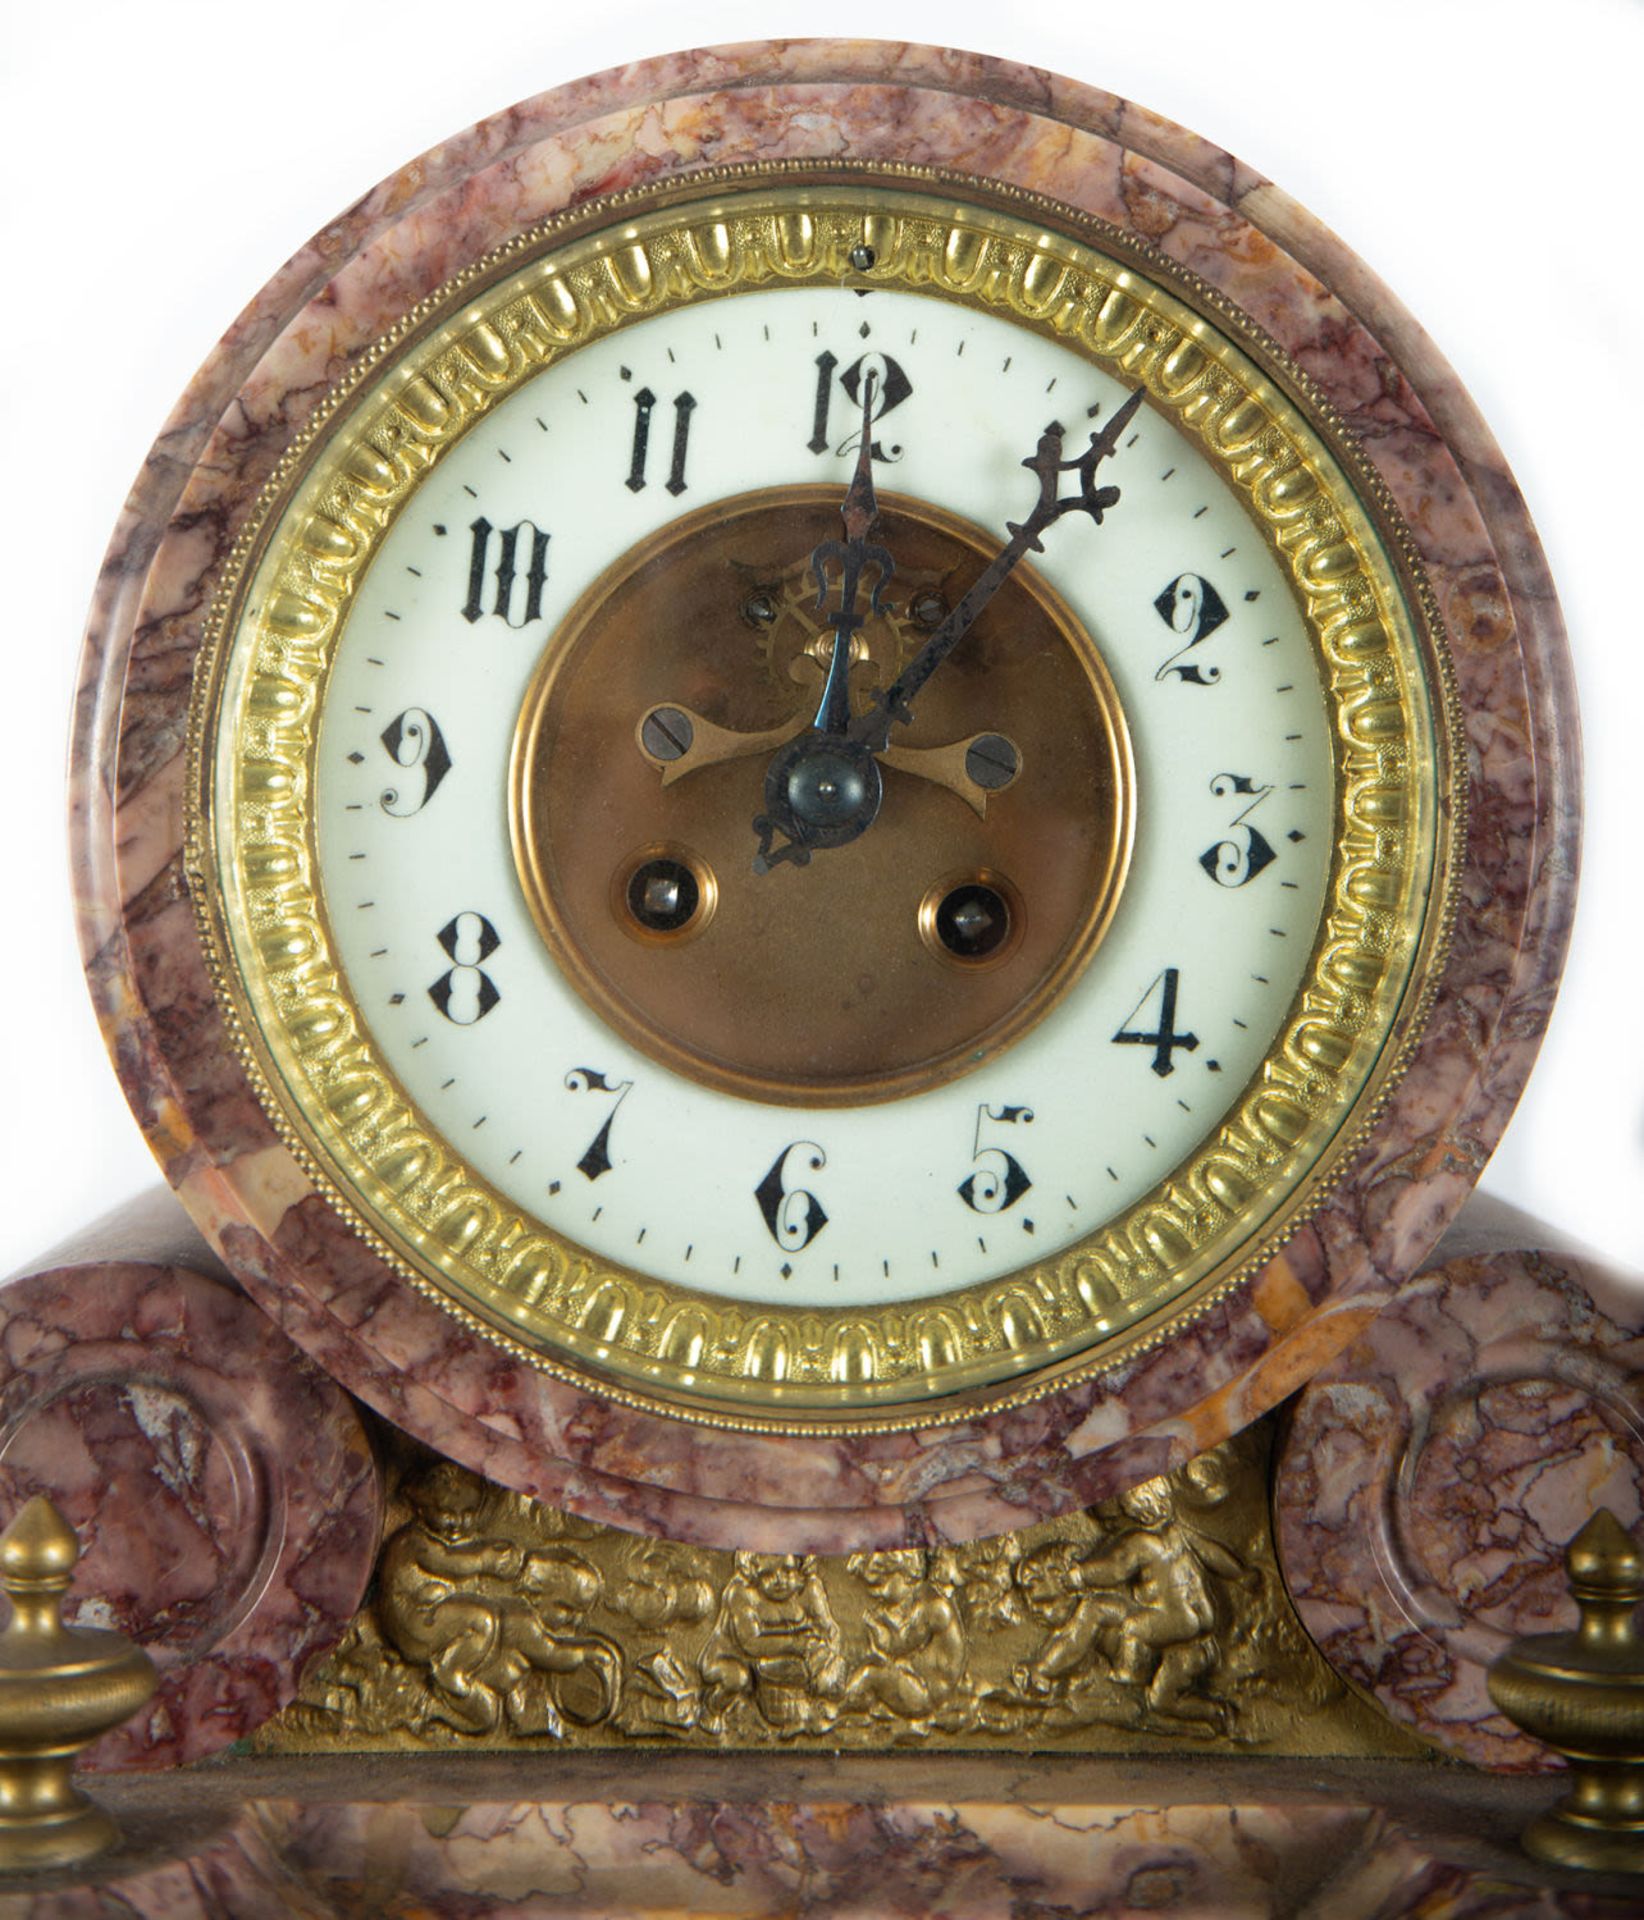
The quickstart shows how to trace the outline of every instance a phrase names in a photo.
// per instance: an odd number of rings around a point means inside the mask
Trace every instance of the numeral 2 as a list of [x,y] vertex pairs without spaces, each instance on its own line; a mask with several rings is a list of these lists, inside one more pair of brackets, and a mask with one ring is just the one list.
[[1184,656],[1204,643],[1228,620],[1228,611],[1214,585],[1198,574],[1182,574],[1168,584],[1152,602],[1161,619],[1175,634],[1186,637],[1186,642],[1155,671],[1156,682],[1174,675],[1182,684],[1211,685],[1220,680],[1220,667],[1183,664]]

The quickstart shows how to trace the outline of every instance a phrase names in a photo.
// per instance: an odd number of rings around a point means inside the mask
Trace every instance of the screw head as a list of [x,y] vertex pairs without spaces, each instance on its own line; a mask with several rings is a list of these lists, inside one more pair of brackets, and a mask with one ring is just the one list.
[[757,589],[742,603],[741,614],[744,621],[751,626],[767,626],[774,623],[778,614],[778,608],[774,598],[767,589]]
[[965,767],[968,778],[977,786],[988,792],[999,791],[1012,783],[1020,770],[1020,756],[1013,742],[1003,735],[991,733],[982,735],[972,742],[966,753]]
[[937,627],[945,617],[947,612],[946,602],[940,594],[932,590],[925,590],[915,595],[910,604],[910,615],[916,624],[928,630]]
[[849,260],[852,267],[859,272],[867,272],[875,265],[877,257],[875,249],[865,243],[861,243],[851,249]]
[[663,705],[652,709],[644,718],[641,728],[641,740],[646,752],[656,760],[672,762],[682,758],[691,748],[694,732],[690,718],[680,708]]

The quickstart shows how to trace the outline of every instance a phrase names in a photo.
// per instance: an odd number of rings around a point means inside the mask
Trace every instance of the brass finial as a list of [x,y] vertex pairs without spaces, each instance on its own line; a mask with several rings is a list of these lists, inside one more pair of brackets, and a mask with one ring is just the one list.
[[1516,1641],[1491,1667],[1488,1684],[1493,1702],[1520,1727],[1564,1756],[1572,1767],[1570,1793],[1525,1831],[1522,1843],[1529,1853],[1557,1865],[1603,1871],[1644,1873],[1644,1638],[1638,1634],[1636,1612],[1644,1593],[1644,1556],[1609,1510],[1601,1507],[1569,1544],[1565,1557],[1571,1589],[1580,1610],[1580,1626],[1573,1632],[1531,1636]]
[[62,1603],[80,1553],[75,1533],[49,1499],[35,1496],[21,1510],[0,1538],[0,1581],[11,1601],[11,1619],[0,1635],[0,1871],[24,1871],[71,1865],[108,1847],[119,1837],[113,1820],[76,1789],[72,1777],[75,1758],[85,1746],[135,1713],[155,1691],[156,1674],[148,1655],[118,1632],[67,1627],[61,1619]]

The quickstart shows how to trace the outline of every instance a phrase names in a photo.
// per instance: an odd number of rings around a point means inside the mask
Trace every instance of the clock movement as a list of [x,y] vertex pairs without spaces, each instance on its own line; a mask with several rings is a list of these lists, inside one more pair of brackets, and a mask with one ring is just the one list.
[[1575,862],[1575,727],[1561,631],[1530,522],[1477,413],[1402,310],[1331,236],[1202,141],[1092,91],[954,52],[800,41],[651,62],[526,103],[369,194],[274,281],[201,371],[133,495],[92,618],[76,744],[76,847],[87,970],[130,1100],[177,1193],[245,1287],[338,1381],[406,1431],[493,1480],[582,1516],[722,1547],[817,1551],[979,1536],[1119,1493],[1241,1430],[1333,1358],[1430,1249],[1478,1175],[1526,1073],[1564,948]]

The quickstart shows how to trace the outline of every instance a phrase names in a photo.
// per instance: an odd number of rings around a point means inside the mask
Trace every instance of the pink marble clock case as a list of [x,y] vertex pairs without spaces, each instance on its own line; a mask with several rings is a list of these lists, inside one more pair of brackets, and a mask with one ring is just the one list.
[[[190,387],[139,476],[106,561],[87,634],[75,723],[72,828],[83,952],[97,1010],[133,1109],[179,1196],[255,1297],[337,1379],[393,1422],[494,1479],[605,1522],[714,1544],[813,1551],[981,1535],[1098,1498],[1182,1462],[1291,1394],[1363,1326],[1433,1244],[1476,1180],[1520,1093],[1548,1017],[1567,939],[1577,862],[1579,757],[1570,672],[1553,589],[1527,512],[1487,428],[1419,327],[1339,241],[1265,180],[1207,142],[1120,99],[1037,70],[945,49],[846,41],[783,41],[681,53],[591,77],[521,103],[413,162],[359,201],[292,259],[235,323]],[[405,311],[469,258],[585,198],[714,165],[843,154],[951,167],[1044,193],[1139,234],[1239,303],[1308,371],[1358,434],[1412,527],[1451,636],[1468,737],[1472,809],[1459,919],[1434,1013],[1414,1063],[1337,1193],[1269,1268],[1162,1348],[1023,1408],[911,1433],[825,1437],[751,1436],[630,1411],[520,1364],[428,1302],[348,1235],[280,1144],[224,1041],[181,865],[185,730],[193,659],[219,573],[260,485],[324,392]]]

